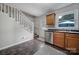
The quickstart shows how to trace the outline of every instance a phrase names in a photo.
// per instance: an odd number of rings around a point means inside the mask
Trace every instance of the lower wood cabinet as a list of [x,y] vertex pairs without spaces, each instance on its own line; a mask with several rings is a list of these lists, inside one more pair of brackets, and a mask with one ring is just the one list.
[[54,45],[64,48],[64,33],[62,32],[63,33],[59,32],[54,32],[54,37],[53,35],[54,39],[53,41]]
[[60,32],[54,32],[54,45],[55,45],[62,48],[69,50],[71,51],[69,52],[75,53],[79,53],[79,34],[73,33]]
[[68,50],[70,50],[70,52],[77,53],[79,53],[79,34],[66,33],[65,40],[65,48]]

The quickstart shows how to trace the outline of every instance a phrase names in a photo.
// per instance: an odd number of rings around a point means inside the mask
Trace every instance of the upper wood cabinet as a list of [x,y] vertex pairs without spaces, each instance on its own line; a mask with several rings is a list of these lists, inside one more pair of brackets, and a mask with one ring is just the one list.
[[46,16],[46,25],[54,25],[55,23],[55,13],[51,13],[53,14],[50,14]]

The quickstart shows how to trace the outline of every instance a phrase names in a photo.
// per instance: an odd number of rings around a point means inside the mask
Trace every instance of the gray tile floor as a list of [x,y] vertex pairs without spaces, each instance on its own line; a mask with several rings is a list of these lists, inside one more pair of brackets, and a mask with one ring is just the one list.
[[39,47],[40,49],[40,44],[44,43],[37,40],[31,40],[26,42],[25,42],[21,44],[10,47],[2,50],[0,50],[0,55],[33,55],[37,50],[38,52]]
[[41,44],[40,47],[40,49],[33,55],[67,55],[65,53],[58,50],[52,47],[45,44]]
[[67,55],[65,53],[52,47],[48,45],[43,42],[40,41],[36,39],[35,40],[31,40],[27,42],[21,44],[11,47],[8,48],[0,51],[0,55]]

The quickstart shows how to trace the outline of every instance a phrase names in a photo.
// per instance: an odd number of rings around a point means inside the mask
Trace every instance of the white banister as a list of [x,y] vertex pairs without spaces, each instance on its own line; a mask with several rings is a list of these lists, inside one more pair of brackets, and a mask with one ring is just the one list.
[[6,13],[8,13],[8,6],[6,4]]
[[1,11],[2,13],[2,4],[0,4],[1,8],[0,12]]
[[1,3],[0,5],[0,12],[1,10]]
[[33,29],[34,25],[33,23],[30,19],[29,21],[29,18],[28,18],[19,10],[15,8],[2,3],[0,3],[0,11],[9,15],[9,17],[11,17],[15,19],[15,21],[24,26],[24,29],[30,32],[33,32],[34,28]]

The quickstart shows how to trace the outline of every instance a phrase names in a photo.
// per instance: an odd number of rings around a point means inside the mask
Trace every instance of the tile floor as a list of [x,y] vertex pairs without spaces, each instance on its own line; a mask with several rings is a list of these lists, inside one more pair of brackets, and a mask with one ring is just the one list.
[[40,49],[33,55],[66,55],[66,53],[60,51],[48,45],[44,44],[43,43],[40,47]]
[[26,42],[25,42],[21,44],[8,48],[0,51],[0,55],[33,55],[39,48],[40,44],[41,44],[43,43],[37,40],[31,40]]
[[67,55],[65,53],[58,50],[50,46],[45,44],[45,43],[35,39],[30,41],[14,46],[0,51],[0,55]]

